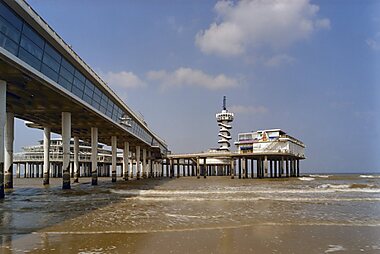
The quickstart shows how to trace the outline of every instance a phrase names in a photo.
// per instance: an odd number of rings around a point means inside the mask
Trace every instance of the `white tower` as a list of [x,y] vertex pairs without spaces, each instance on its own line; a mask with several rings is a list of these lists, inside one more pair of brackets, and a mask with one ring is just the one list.
[[230,131],[232,127],[230,124],[233,121],[234,115],[233,113],[229,113],[227,109],[226,108],[226,96],[224,96],[223,99],[223,109],[221,113],[217,113],[216,116],[217,121],[220,128],[218,136],[221,138],[217,141],[220,145],[220,146],[219,150],[224,151],[229,151],[231,136]]

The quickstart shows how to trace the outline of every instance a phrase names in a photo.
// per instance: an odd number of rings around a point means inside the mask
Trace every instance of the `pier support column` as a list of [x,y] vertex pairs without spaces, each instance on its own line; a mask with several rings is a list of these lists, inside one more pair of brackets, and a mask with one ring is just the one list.
[[5,150],[4,165],[5,173],[4,177],[5,183],[5,188],[9,189],[13,188],[13,154],[14,132],[14,114],[9,112],[6,113],[5,134],[5,147],[4,145]]
[[245,159],[245,164],[244,167],[245,165],[244,171],[244,175],[246,176],[244,176],[247,180],[248,176],[248,160],[250,159],[246,158]]
[[233,157],[231,160],[231,173],[230,171],[231,175],[231,179],[234,179],[235,171],[235,160]]
[[268,159],[266,155],[264,158],[264,172],[263,177],[267,176],[268,172]]
[[124,180],[127,181],[129,176],[129,169],[130,165],[129,156],[129,142],[124,142],[123,157],[123,170]]
[[241,166],[242,162],[241,164],[242,160],[239,156],[238,163],[239,163],[238,172],[238,178],[241,179],[241,174],[242,172],[241,173],[242,169],[242,164]]
[[140,155],[141,149],[140,151],[140,146],[136,146],[136,179],[139,180],[140,178],[141,168],[140,159]]
[[98,184],[98,180],[97,167],[98,167],[97,162],[98,144],[98,128],[94,127],[92,127],[91,130],[91,169],[92,185],[96,185]]
[[284,173],[284,159],[285,158],[281,157],[280,166],[280,173],[279,175],[281,178]]
[[49,184],[50,172],[50,144],[51,134],[51,130],[49,127],[45,127],[44,130],[44,137],[43,141],[44,155],[43,174],[43,183],[44,185],[48,185]]
[[298,160],[297,158],[296,163],[296,176],[299,177],[300,175],[299,158]]
[[78,183],[79,181],[80,170],[79,163],[79,138],[78,136],[74,136],[74,183]]
[[111,182],[116,182],[117,178],[116,174],[117,170],[116,160],[117,158],[117,138],[116,136],[112,136],[111,138],[112,152],[112,164],[111,169],[112,175],[111,173],[112,178]]
[[289,162],[287,157],[285,160],[286,173],[286,177],[289,177],[289,163],[287,162]]
[[203,158],[203,163],[204,173],[203,171],[204,175],[204,178],[208,177],[207,176],[207,158]]
[[142,176],[143,178],[147,178],[147,166],[146,159],[147,155],[145,147],[142,152],[143,152],[142,157],[143,157],[142,160],[142,171],[143,169]]
[[69,112],[62,112],[62,136],[63,158],[63,162],[62,175],[63,183],[62,188],[65,189],[69,189],[71,188],[70,183],[70,150],[71,128],[71,113]]
[[176,164],[177,178],[181,177],[180,176],[180,159],[178,159],[176,160]]
[[241,167],[242,165],[242,178],[244,179],[245,178],[246,170],[246,158],[243,157],[241,160],[241,165],[242,163]]
[[[130,162],[131,160],[130,173],[130,178],[133,178],[134,177],[133,172],[133,167],[135,159],[131,158]],[[137,167],[136,165],[135,169]]]
[[4,198],[4,131],[6,115],[6,81],[0,80],[0,199]]
[[197,157],[197,161],[196,170],[197,177],[199,180],[200,176],[200,159],[201,158]]
[[274,160],[274,177],[277,178],[278,176],[278,161],[276,160]]

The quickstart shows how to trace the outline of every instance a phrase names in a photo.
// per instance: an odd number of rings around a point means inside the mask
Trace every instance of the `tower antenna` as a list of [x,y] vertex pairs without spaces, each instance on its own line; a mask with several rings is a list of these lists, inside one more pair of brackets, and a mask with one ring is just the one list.
[[223,110],[226,110],[226,96],[224,96],[223,99]]

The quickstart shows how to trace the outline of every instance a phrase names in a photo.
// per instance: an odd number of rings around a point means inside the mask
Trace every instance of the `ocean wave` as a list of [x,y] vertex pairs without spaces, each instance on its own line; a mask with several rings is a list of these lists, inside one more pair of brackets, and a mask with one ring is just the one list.
[[316,179],[312,177],[299,177],[298,179],[302,181],[313,181]]
[[310,197],[305,198],[299,197],[290,198],[288,197],[226,197],[228,196],[220,197],[188,197],[184,196],[166,197],[148,197],[138,196],[134,197],[126,198],[126,200],[146,201],[153,202],[163,202],[184,201],[193,202],[216,201],[225,201],[232,202],[230,201],[241,202],[245,202],[268,201],[299,202],[380,202],[380,198],[322,198],[314,197],[316,198]]
[[361,175],[358,177],[363,178],[380,178],[380,176],[378,175]]
[[328,178],[332,176],[333,175],[322,175],[314,174],[310,174],[309,177],[316,178]]
[[233,195],[250,194],[254,195],[265,194],[307,194],[330,193],[336,192],[375,193],[380,193],[380,188],[375,188],[375,185],[349,184],[344,184],[340,185],[336,184],[325,184],[315,187],[317,188],[297,189],[259,189],[251,188],[253,189],[233,190],[111,190],[111,192],[121,195],[130,196],[149,196],[153,197],[168,196],[168,197],[175,196],[190,196],[194,197],[198,196],[223,195]]

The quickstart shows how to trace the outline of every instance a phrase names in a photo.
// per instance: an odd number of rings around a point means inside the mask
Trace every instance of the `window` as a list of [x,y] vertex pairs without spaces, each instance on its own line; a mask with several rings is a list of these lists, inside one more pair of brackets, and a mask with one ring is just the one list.
[[59,76],[59,80],[58,83],[65,88],[70,91],[71,91],[72,85],[71,83],[66,80],[66,79],[61,76],[60,78]]
[[27,51],[22,48],[20,48],[19,51],[19,58],[24,61],[30,65],[34,68],[38,70],[40,70],[40,68],[41,62],[31,54],[27,52]]
[[22,28],[22,20],[17,17],[9,8],[9,7],[4,4],[1,1],[0,3],[0,13],[2,17],[3,17],[16,28],[19,30],[23,29]]
[[50,78],[54,81],[57,82],[58,78],[58,74],[48,66],[44,64],[42,64],[41,72]]
[[42,59],[43,52],[41,48],[40,48],[34,43],[29,39],[26,37],[22,36],[20,45],[27,51],[35,57],[40,60]]
[[72,92],[80,98],[82,98],[83,94],[83,90],[82,90],[78,88],[74,85],[73,87],[72,85]]
[[60,64],[53,58],[48,54],[46,52],[43,57],[43,63],[44,63],[56,72],[58,73],[59,72]]
[[75,77],[82,82],[85,83],[86,80],[82,73],[75,69]]
[[83,83],[75,77],[74,76],[74,80],[73,85],[75,86],[82,91],[83,91],[85,86],[84,83]]
[[62,58],[61,66],[62,64],[63,68],[64,66],[66,70],[72,74],[74,74],[74,68],[66,59]]
[[73,80],[73,75],[67,70],[65,70],[67,69],[62,66],[64,65],[62,65],[60,70],[60,74],[62,78],[63,77],[68,81],[71,83]]
[[25,24],[24,23],[23,30],[23,35],[25,35],[35,44],[40,48],[43,49],[44,47],[44,41],[41,36],[36,33],[29,25]]
[[17,55],[18,47],[16,43],[15,43],[11,40],[1,33],[0,34],[0,46],[4,48],[14,55]]
[[15,28],[0,16],[0,31],[9,38],[13,40],[14,42],[19,43],[21,33]]
[[61,62],[61,55],[51,46],[47,43],[46,42],[45,49],[45,53],[49,54],[49,56],[53,58],[53,59],[59,63]]

